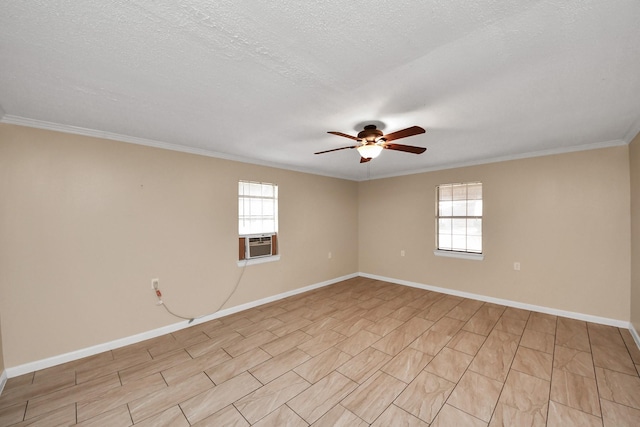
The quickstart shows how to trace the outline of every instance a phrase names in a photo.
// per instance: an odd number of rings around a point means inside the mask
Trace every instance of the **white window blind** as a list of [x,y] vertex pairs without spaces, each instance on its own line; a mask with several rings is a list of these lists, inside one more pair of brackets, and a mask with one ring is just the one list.
[[276,233],[278,225],[278,187],[276,184],[244,181],[239,181],[239,234],[242,236],[247,235],[269,233]]
[[437,250],[451,251],[482,254],[482,218],[483,212],[482,183],[478,182],[471,183],[447,184],[437,186],[437,211],[436,220]]

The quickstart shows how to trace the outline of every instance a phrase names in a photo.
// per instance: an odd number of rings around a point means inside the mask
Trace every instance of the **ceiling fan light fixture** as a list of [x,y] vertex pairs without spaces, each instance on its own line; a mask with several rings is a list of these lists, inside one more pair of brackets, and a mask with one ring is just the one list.
[[357,147],[357,149],[362,158],[367,158],[372,159],[377,157],[383,149],[382,145],[372,144],[368,144]]
[[384,134],[373,125],[366,125],[364,129],[355,136],[335,131],[330,131],[327,133],[350,139],[357,142],[357,145],[352,145],[321,151],[313,154],[321,154],[348,149],[356,148],[361,157],[360,163],[365,163],[379,156],[380,152],[384,149],[392,150],[416,154],[421,154],[426,151],[426,147],[420,147],[394,143],[389,144],[389,141],[394,141],[400,139],[425,133],[425,129],[418,126],[414,126],[387,134]]

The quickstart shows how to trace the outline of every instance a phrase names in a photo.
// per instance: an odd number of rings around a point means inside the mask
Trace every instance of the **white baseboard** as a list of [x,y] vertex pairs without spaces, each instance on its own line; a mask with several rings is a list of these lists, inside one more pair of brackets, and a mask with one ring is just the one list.
[[359,272],[347,275],[272,296],[219,311],[210,315],[197,318],[192,322],[183,321],[131,336],[79,350],[5,369],[0,378],[0,394],[8,378],[12,378],[17,376],[122,347],[183,329],[195,325],[262,305],[359,276],[437,292],[467,298],[533,311],[565,317],[622,328],[629,329],[636,343],[640,349],[640,336],[630,322],[545,307],[465,292],[371,274]]
[[633,323],[630,323],[630,325],[629,329],[631,334],[634,339],[635,342],[639,349],[640,349],[640,335],[633,325]]
[[1,395],[8,378],[8,375],[6,370],[3,370],[1,374],[0,375],[0,395]]
[[145,332],[94,346],[13,367],[7,368],[3,374],[6,378],[10,378],[86,357],[146,340],[177,331],[185,328],[252,308],[336,283],[359,276],[354,273],[279,294],[219,311],[210,315],[197,318],[192,322],[183,321]]
[[[365,273],[358,273],[359,276],[393,283],[437,292],[451,295],[483,301],[507,306],[522,309],[585,321],[595,323],[623,328],[627,329],[631,329],[631,322],[620,320],[567,311],[529,304],[508,300],[444,288],[403,280]],[[640,342],[637,337],[636,343]]]

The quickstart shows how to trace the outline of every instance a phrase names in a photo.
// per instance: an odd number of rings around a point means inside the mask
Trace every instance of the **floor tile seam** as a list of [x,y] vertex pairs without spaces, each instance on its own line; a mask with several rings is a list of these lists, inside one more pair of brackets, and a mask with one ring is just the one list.
[[79,419],[78,406],[78,402],[75,402],[75,419],[76,424],[89,422],[95,418],[103,416],[107,413],[116,409],[120,407],[126,407],[127,412],[131,421],[131,425],[134,425],[133,420],[128,406],[129,402],[122,403],[117,406],[113,408],[108,409],[104,411],[82,420]]
[[[514,406],[510,405],[504,401],[500,401],[500,399],[498,399],[497,403],[491,418],[492,420],[496,410],[499,403],[514,410],[521,413],[531,413],[527,411],[524,411]],[[547,410],[544,414],[545,420],[545,427],[548,421],[549,404],[550,400],[551,399],[547,399],[544,405],[545,406],[547,407]],[[566,406],[568,405],[563,405]]]
[[[398,398],[401,393],[395,398],[387,405],[385,407],[374,419],[371,423],[367,422],[367,421],[362,419],[361,417],[354,413],[356,416],[368,425],[373,425],[389,408],[393,405],[399,408],[394,402]],[[406,411],[403,410],[405,409],[400,408],[402,411],[409,413]],[[353,413],[353,410],[349,412]]]
[[[502,395],[505,389],[506,385],[506,381],[509,376],[507,372],[507,377],[503,383],[500,392],[496,401],[493,409],[489,418],[489,421],[487,421],[487,425],[489,425],[494,416],[499,403],[501,403],[506,406],[508,406],[519,411],[519,409],[518,408],[514,408],[510,405],[505,404],[507,403],[501,402]],[[545,426],[546,424],[546,419],[545,421]],[[474,372],[476,371],[471,371]]]
[[624,353],[626,353],[632,361],[633,363],[633,360],[626,346],[616,345],[611,343],[606,345],[601,344],[597,344],[591,343],[592,348],[594,346],[602,348],[611,348],[616,349],[619,351],[623,349],[624,349]]
[[[438,351],[436,355],[434,355],[427,365],[421,370],[421,372],[425,372],[434,375],[447,381],[452,382],[446,378],[445,378],[438,374],[430,371],[427,371],[427,368],[444,349],[449,347],[446,347],[446,345],[443,348]],[[473,356],[473,358],[464,370],[464,371],[460,377],[455,383],[454,389],[455,389],[460,381],[460,380],[470,369],[471,364],[472,364],[475,359],[476,356]],[[449,348],[451,350],[456,351],[458,351],[453,349]],[[462,352],[460,353],[467,354],[463,352]],[[430,356],[432,355],[427,355]],[[474,372],[476,371],[471,371]]]
[[[486,378],[490,378],[483,375],[470,369],[471,366],[476,357],[477,356],[473,356],[473,358],[467,367],[464,371],[459,380],[455,382],[455,384],[451,391],[439,409],[436,414],[432,419],[432,421],[435,420],[442,409],[447,404],[453,393],[466,373],[470,371],[482,376]],[[433,358],[421,372],[425,372],[433,375],[446,381],[451,382],[447,379],[435,373],[425,370],[428,366],[446,346],[446,344]],[[468,413],[452,404],[448,403],[453,407],[466,413]],[[504,381],[500,392],[502,393],[504,386]],[[429,424],[428,420],[420,419]],[[475,418],[480,419],[470,414],[469,414]]]
[[[397,356],[400,353],[411,346],[419,337],[417,337],[401,348],[397,353],[393,354],[387,353],[386,351],[373,347],[374,343],[373,344],[369,346],[375,350],[379,351],[393,358]],[[409,335],[403,333],[403,338],[411,337]],[[383,336],[383,338],[381,340],[385,338]],[[376,341],[379,342],[380,340]]]
[[[517,341],[515,350],[511,358],[508,369],[506,371],[506,375],[504,381],[493,379],[500,382],[505,383],[509,373],[511,371],[516,354],[522,340],[522,335],[520,335]],[[485,341],[476,354],[476,355],[470,364],[469,369],[474,372],[485,377],[491,378],[483,374],[472,369],[471,368],[473,362],[485,345],[491,332],[493,332],[493,328],[492,331],[485,337]],[[501,340],[502,348],[504,348],[504,344]],[[510,335],[515,335],[514,333]],[[505,332],[509,334],[511,333]]]
[[[228,362],[235,358],[232,357],[221,348],[214,351],[213,353],[221,349],[231,359],[221,360],[216,363],[212,365],[208,365],[208,366],[197,373],[189,376],[192,377],[199,373],[203,373],[209,377],[205,371],[212,369],[223,363]],[[180,364],[169,367],[160,371],[156,372],[162,374],[165,372],[178,367],[182,364],[192,362],[198,358],[193,358],[190,360],[185,361]],[[170,385],[167,381],[164,375],[162,375],[165,382],[169,387]],[[204,353],[203,355],[198,357],[204,357]],[[209,378],[214,383],[213,379]]]
[[[25,419],[27,410],[26,405],[25,407],[22,419],[9,425],[10,426],[15,426],[22,423],[29,421],[32,421],[40,419],[40,421],[41,421],[48,416],[61,409],[60,407],[54,409],[54,410],[43,413],[29,419]],[[71,403],[70,403],[66,405],[71,405]]]
[[[545,382],[549,384],[548,385],[547,401],[550,400],[551,390],[551,379],[546,379],[540,378],[525,372],[520,371],[516,369],[513,369],[513,371],[518,372],[522,374]],[[506,382],[505,380],[505,384],[506,386]]]
[[254,423],[251,423],[242,412],[236,405],[239,401],[252,394],[265,387],[275,379],[268,383],[264,384],[250,372],[246,371],[248,373],[257,381],[262,385],[256,389],[244,396],[238,399],[231,403],[234,407],[245,419],[250,425],[254,424],[258,422],[269,415],[274,412],[279,408],[295,398],[305,391],[309,389],[313,384],[308,381],[298,374],[292,371],[288,371],[277,378],[279,378],[285,375],[289,372],[292,372],[308,384],[308,385],[305,389],[300,391],[294,396],[290,398],[279,406],[273,409],[273,410],[266,414]]
[[211,340],[213,340],[227,333],[237,333],[241,336],[243,336],[234,330],[236,329],[230,329],[227,331],[215,331],[216,332],[214,335],[214,331],[208,331],[210,333],[204,332],[207,337]]
[[[430,424],[429,423],[415,415],[412,414],[396,404],[395,403],[396,398],[395,400],[390,403],[380,415],[371,423],[370,424],[363,420],[361,420],[367,424],[372,425],[376,423],[380,417],[382,417],[387,410],[392,406],[394,406],[399,410],[428,424]],[[361,419],[360,417],[357,418]]]
[[[214,384],[214,386],[206,389],[196,394],[192,395],[185,399],[176,403],[185,416],[185,417],[191,426],[192,422],[188,418],[184,412],[182,405],[188,401],[194,398],[210,391],[215,388],[220,386]],[[229,404],[232,404],[254,392],[257,388],[251,391],[240,397]],[[158,413],[153,414],[146,418],[147,419],[159,414],[170,408],[172,405],[168,408],[166,408]],[[248,373],[247,371],[243,371],[243,372],[229,379],[228,381],[244,373]],[[198,422],[218,412],[218,411],[213,413],[202,419],[197,421]],[[256,378],[252,376],[257,381],[261,384]],[[139,420],[138,423],[143,420]],[[262,386],[257,389],[262,387]]]
[[511,368],[509,372],[513,371],[518,372],[522,374],[530,376],[537,379],[545,381],[551,383],[551,376],[549,379],[540,377],[531,373],[527,372],[525,372],[522,370],[515,368]]
[[631,360],[634,365],[636,365],[640,364],[640,360],[639,359],[637,363],[636,361],[632,355],[631,352],[627,346],[627,350],[629,354]]
[[[355,382],[355,381],[345,375],[337,370],[354,358],[352,356],[351,358],[340,365],[315,381],[315,382],[310,383],[313,385],[321,381],[325,378],[329,376],[331,373],[336,372],[344,376],[351,381]],[[299,375],[307,381],[312,382],[303,377],[299,373],[295,372],[295,373]],[[312,359],[308,359],[307,361],[311,360]],[[348,354],[343,352],[343,353],[348,355]],[[319,353],[321,354],[325,353],[323,352],[324,353]],[[303,364],[306,363],[305,361]],[[330,349],[325,350],[326,351]]]
[[8,410],[15,407],[15,409],[17,409],[22,406],[24,406],[23,413],[23,417],[21,421],[20,422],[24,420],[24,417],[26,413],[27,401],[23,401],[25,402],[21,402],[13,404],[0,408],[0,411],[4,410]]
[[[283,404],[283,406],[287,406],[290,410],[301,418],[306,423],[310,425],[312,424],[305,418],[300,414],[293,408],[288,404],[292,399]],[[336,406],[337,406],[337,404],[333,406],[326,412],[319,417],[317,418],[319,419]],[[248,424],[251,425],[251,423]],[[314,421],[315,422],[318,420]]]
[[264,350],[258,345],[259,346],[252,347],[247,349],[241,353],[238,353],[238,354],[234,356],[226,349],[222,347],[221,348],[231,359],[235,359],[244,355],[252,351],[259,349],[270,355],[272,357],[269,353]]
[[17,423],[25,421],[25,418],[27,413],[28,401],[24,403],[24,408],[22,412],[22,417],[20,421]]
[[[0,409],[4,409],[4,408],[17,405],[17,404],[26,403],[31,400],[37,399],[62,390],[73,387],[78,386],[74,381],[74,384],[70,384],[62,387],[63,388],[56,388],[45,393],[41,394],[29,395],[28,397],[24,397],[19,400],[4,407],[0,407]],[[3,397],[7,396],[6,392],[7,391],[3,392]]]
[[[600,413],[602,415],[597,415],[583,410],[570,405],[567,403],[563,403],[556,400],[554,400],[550,398],[548,403],[553,402],[559,405],[567,407],[580,412],[589,416],[598,418],[602,421],[603,420],[602,411],[602,409]],[[600,408],[601,404],[600,402],[600,398],[598,398],[598,407]]]
[[[89,377],[89,379],[79,382],[78,381],[78,371],[76,371],[75,381],[76,385],[80,385],[85,384],[91,381],[99,379],[112,374],[116,373],[120,379],[120,371],[122,371],[135,368],[147,363],[152,362],[155,360],[163,360],[161,359],[157,359],[150,355],[151,359],[142,361],[134,364],[125,366],[118,369],[113,370],[109,370],[95,377]],[[87,372],[91,372],[93,370],[84,371]]]
[[515,359],[515,354],[514,352],[514,357],[511,362],[509,369],[506,372],[505,379],[503,380],[493,378],[472,368],[473,360],[470,364],[467,370],[468,370],[488,379],[505,384],[509,374],[510,373],[512,369],[511,367],[513,363],[513,359]]
[[[465,373],[468,371],[473,372],[473,373],[478,375],[491,381],[497,382],[502,384],[502,386],[501,390],[504,388],[505,384],[510,372],[511,372],[511,367],[508,371],[504,381],[499,380],[488,376],[482,373],[478,372],[471,368],[471,363],[465,372]],[[456,384],[456,387],[459,383],[459,380]]]
[[[269,343],[262,344],[256,348],[259,348],[268,354],[273,358],[274,358],[293,349],[298,349],[298,346],[308,341],[313,338],[313,336],[309,336],[312,338],[306,339],[306,340],[291,347],[285,349],[279,353],[275,354],[270,353],[267,349],[263,348],[263,346],[269,344]],[[304,350],[299,350],[302,351]]]
[[102,415],[117,408],[121,406],[127,405],[127,408],[130,401],[125,401],[127,402],[120,403],[114,407],[107,407],[107,409],[103,409],[102,412],[97,413],[87,418],[80,420],[79,415],[79,411],[78,404],[83,402],[75,401],[77,402],[74,402],[75,407],[76,419],[76,423],[85,422]]
[[324,353],[330,349],[334,348],[335,346],[328,347],[328,348],[324,350],[320,353],[314,356],[303,350],[304,349],[299,348],[299,345],[295,347],[295,348],[310,357],[309,361],[310,360],[314,358],[319,356]]
[[[23,374],[13,378],[8,378],[4,388],[3,393],[12,388],[19,388],[31,385],[33,385],[34,381],[35,374],[36,370],[25,374]],[[30,378],[29,381],[16,386],[11,385],[15,382],[27,381],[22,379],[24,377],[26,378],[27,376],[31,376],[31,380]],[[1,400],[1,395],[0,398]]]
[[[27,404],[25,406],[23,418],[23,421],[27,421],[27,416],[29,409],[30,404],[32,404],[32,402],[31,401],[27,401]],[[50,410],[49,412],[51,412]],[[34,416],[33,418],[35,418]]]
[[632,376],[638,376],[638,372],[635,363],[633,367],[635,372],[634,374],[631,374],[627,371],[622,371],[609,365],[607,366],[602,366],[596,365],[596,361],[594,359],[594,366],[597,368],[604,369],[622,374],[624,374]]
[[[589,327],[589,322],[587,322],[587,335],[588,333],[590,351],[593,370],[594,376],[593,381],[595,382],[596,388],[598,408],[600,412],[600,419],[603,420],[603,415],[601,399],[601,394],[600,385],[597,376],[597,372],[595,363],[595,359],[593,356],[593,343],[591,337],[591,333]],[[580,410],[582,409],[577,409]],[[580,411],[583,412],[585,411]],[[590,414],[593,415],[595,414]]]
[[[442,410],[445,406],[445,405],[449,405],[457,410],[458,410],[478,420],[487,425],[491,422],[489,421],[485,421],[482,419],[460,408],[447,401],[450,399],[452,392],[438,411],[436,415],[433,419],[435,421],[438,416]],[[497,402],[496,405],[497,407]],[[492,415],[493,417],[493,412]]]
[[[310,424],[310,425],[316,422],[335,407],[339,405],[345,407],[340,403],[352,393],[361,385],[345,375],[339,372],[337,374],[341,375],[348,380],[356,384],[351,391],[340,400],[333,405],[313,422],[308,421],[307,419],[293,409],[289,404],[293,400],[301,394],[299,394],[285,403],[291,410],[299,416],[306,422]],[[320,382],[322,380],[319,380],[312,384],[312,386]],[[327,376],[331,374],[330,372]]]
[[307,389],[315,384],[316,383],[312,383],[303,377],[292,369],[285,372],[277,377],[266,383],[264,383],[261,381],[254,375],[249,370],[245,371],[249,374],[261,384],[262,385],[258,389],[254,390],[254,392],[263,387],[265,387],[269,384],[278,379],[291,372],[310,385],[303,390],[298,393],[299,394],[303,392]]
[[606,401],[610,403],[612,403],[616,405],[623,406],[632,410],[637,411],[640,413],[640,407],[636,407],[630,406],[624,403],[617,402],[613,400],[602,397],[599,396],[599,400],[602,401]]
[[[143,421],[148,419],[159,415],[170,408],[170,407],[163,410],[160,410],[160,412],[154,413],[146,417],[141,419],[136,422],[134,422],[132,412],[130,406],[129,406],[131,402],[130,402],[126,404],[132,424],[132,425],[141,423]],[[175,404],[182,412],[182,408],[180,406],[180,402]],[[185,419],[187,419],[186,415],[185,414]]]
[[[336,405],[341,405],[359,418],[362,419],[362,418],[347,408],[347,406],[343,404],[344,400],[348,399],[349,397],[359,389],[372,378],[376,374],[374,373],[361,383],[356,382],[356,386],[346,395],[339,401],[338,401]],[[402,389],[385,408],[376,419],[386,411],[390,405],[394,404],[399,397],[410,385],[398,379],[403,385]],[[395,379],[395,377],[379,370],[377,372],[383,373]],[[369,423],[365,420],[363,420],[367,424],[373,424]]]
[[[576,375],[582,378],[594,381],[596,386],[596,396],[598,403],[598,408],[600,411],[600,416],[587,412],[579,408],[572,406],[567,403],[562,403],[552,399],[550,390],[549,402],[553,401],[564,406],[566,406],[579,411],[586,414],[598,417],[602,420],[602,411],[600,399],[601,399],[599,383],[597,379],[595,366],[592,356],[592,365],[594,374],[593,378],[583,376],[563,369],[555,368],[554,369],[552,364],[551,388],[553,386],[554,372],[556,369],[567,373],[571,375]],[[555,353],[554,351],[553,359],[552,363],[555,364]]]
[[[123,396],[118,395],[117,392],[118,387],[112,387],[114,388],[109,388],[105,393],[100,396],[100,401],[104,401],[104,395],[113,391],[115,394],[115,396],[108,396],[111,398],[119,398]],[[79,404],[83,404],[85,403],[90,404],[90,400],[85,400],[79,399],[74,402],[76,405],[76,412],[77,410],[77,405]],[[131,392],[128,392],[123,395],[125,396]],[[166,382],[163,377],[163,380],[166,385]],[[123,387],[122,383],[119,388]],[[129,403],[130,401],[129,400],[125,403]]]
[[[388,372],[383,370],[384,368],[384,366],[377,370],[390,376],[399,381],[400,381],[407,386],[410,385],[417,376],[415,377],[408,383],[404,380],[397,377],[391,373]],[[424,369],[419,372],[421,373]]]
[[[236,401],[231,403],[231,404],[226,407],[231,406],[240,414],[240,415],[247,423],[250,426],[254,424],[256,424],[254,423],[252,424],[240,410],[236,405]],[[278,409],[279,408],[277,408],[262,417],[258,420],[255,422],[259,422],[264,418],[265,418]],[[225,409],[223,408],[218,411],[204,418],[203,420],[205,420],[210,417],[223,410]],[[189,425],[193,425],[188,420],[189,419],[185,416],[187,415],[183,413],[189,424]]]
[[[85,402],[80,397],[74,395],[80,393],[76,390],[70,392],[74,399],[69,399],[69,401],[63,405],[67,405],[73,403],[75,404]],[[60,408],[58,407],[40,414],[38,414],[30,418],[30,419],[39,417],[45,414],[50,413]],[[112,386],[108,384],[105,384],[100,387],[106,387],[106,390],[109,391],[117,387],[116,386]],[[27,407],[25,411],[25,417],[28,412],[29,404],[33,405],[33,400],[35,399],[30,399],[27,403]],[[53,391],[52,390],[51,394],[61,391],[60,389],[57,389]],[[85,383],[81,383],[83,384],[72,386],[75,387],[80,387]],[[113,375],[116,373],[110,373],[107,375]],[[100,377],[93,380],[96,380],[103,377]],[[95,387],[95,385],[92,385],[91,388]],[[82,395],[86,394],[86,390],[85,393],[80,394]]]
[[[595,364],[595,360],[594,363],[595,368],[601,368],[599,369],[607,370],[621,374],[623,374],[634,377],[638,377],[637,373],[635,374],[630,374],[629,372],[625,372],[610,366],[600,366]],[[594,370],[594,377],[595,375],[595,369]]]
[[[630,378],[637,379],[637,376],[622,372],[618,371],[609,368],[597,367],[605,371],[609,371],[619,375],[623,375]],[[596,378],[597,380],[597,376],[596,374]]]
[[549,382],[550,383],[549,396],[546,404],[547,408],[545,415],[545,427],[548,423],[549,419],[551,396],[552,389],[553,371],[554,355],[552,352],[552,365],[551,376]]
[[504,317],[502,316],[509,318],[509,319],[520,320],[525,322],[525,326],[528,321],[530,316],[531,316],[531,311],[529,311],[529,313],[526,318],[527,319],[523,319],[519,318],[520,317],[506,315],[507,310],[506,309],[504,314],[500,317]]

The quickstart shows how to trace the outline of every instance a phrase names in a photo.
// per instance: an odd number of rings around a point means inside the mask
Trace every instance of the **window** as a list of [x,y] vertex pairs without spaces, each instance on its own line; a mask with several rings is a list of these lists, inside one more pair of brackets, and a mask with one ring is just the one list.
[[[255,248],[263,256],[277,255],[278,204],[278,188],[276,184],[245,181],[239,181],[238,190],[238,215],[239,245],[239,259],[243,260],[250,256],[246,254],[248,240],[247,236],[252,236],[251,243],[251,249]],[[263,248],[270,244],[271,248]],[[268,237],[262,238],[259,237],[268,235]]]
[[482,254],[482,213],[483,209],[482,192],[482,183],[478,182],[471,183],[447,184],[437,187],[436,227],[437,245],[437,251],[447,251],[468,254]]
[[243,181],[239,181],[239,234],[243,236],[255,234],[273,233],[277,233],[278,201],[278,186],[274,184]]

